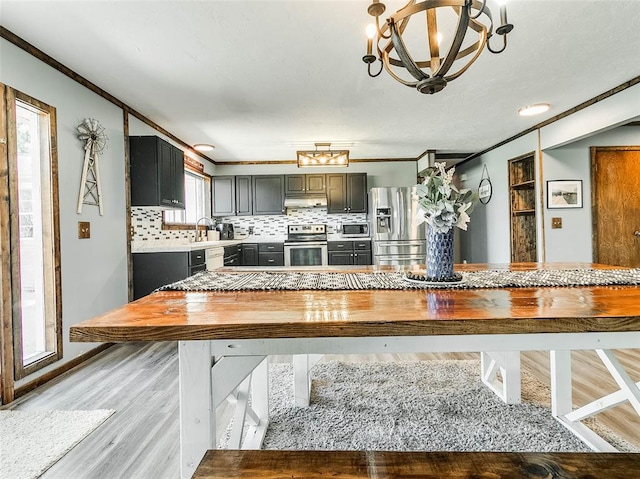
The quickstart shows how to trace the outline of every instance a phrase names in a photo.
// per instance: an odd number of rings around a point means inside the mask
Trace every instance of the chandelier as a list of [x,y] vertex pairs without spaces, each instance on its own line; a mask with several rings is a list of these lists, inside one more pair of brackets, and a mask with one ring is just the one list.
[[[297,151],[297,163],[298,167],[317,166],[348,166],[349,158],[349,150],[331,150],[330,147],[331,143],[315,143],[316,150],[304,151]],[[323,147],[327,149],[318,150],[318,147]]]
[[[432,94],[442,90],[448,83],[463,74],[479,56],[485,46],[491,52],[497,54],[505,50],[507,43],[507,34],[513,29],[513,25],[508,23],[505,0],[497,0],[500,4],[500,23],[494,33],[502,37],[502,45],[497,49],[492,47],[491,39],[494,34],[492,15],[486,0],[425,0],[420,2],[412,0],[395,13],[387,18],[381,27],[379,19],[387,7],[378,0],[373,0],[367,12],[375,18],[375,23],[367,26],[367,53],[362,60],[368,64],[368,75],[375,78],[381,73],[383,68],[397,81],[426,94]],[[427,47],[423,54],[429,59],[416,61],[407,49],[408,35],[403,36],[412,16],[423,12],[426,17],[426,31]],[[372,65],[378,59],[381,63],[379,71],[372,73]],[[376,45],[377,56],[372,53],[374,37]],[[448,39],[442,35],[446,30]]]

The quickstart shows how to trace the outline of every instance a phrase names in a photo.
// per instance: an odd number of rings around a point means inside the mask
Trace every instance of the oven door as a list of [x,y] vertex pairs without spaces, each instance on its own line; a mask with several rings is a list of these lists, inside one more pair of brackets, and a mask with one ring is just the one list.
[[285,243],[284,248],[284,261],[285,266],[326,266],[328,262],[327,242],[308,242],[306,243]]

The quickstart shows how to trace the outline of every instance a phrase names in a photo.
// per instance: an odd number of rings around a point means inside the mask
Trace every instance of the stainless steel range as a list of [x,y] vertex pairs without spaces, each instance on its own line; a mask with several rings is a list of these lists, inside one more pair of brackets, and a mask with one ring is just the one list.
[[328,264],[327,239],[327,230],[325,224],[302,224],[298,225],[288,225],[287,238],[284,243],[285,266],[323,266]]

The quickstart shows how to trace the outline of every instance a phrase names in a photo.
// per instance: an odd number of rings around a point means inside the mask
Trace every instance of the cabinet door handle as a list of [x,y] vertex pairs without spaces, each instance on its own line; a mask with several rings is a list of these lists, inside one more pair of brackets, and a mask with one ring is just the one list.
[[346,206],[344,209],[345,213],[347,210]]
[[338,248],[344,248],[344,245],[337,245]]
[[273,259],[268,259],[268,262],[271,263],[275,262],[275,260]]

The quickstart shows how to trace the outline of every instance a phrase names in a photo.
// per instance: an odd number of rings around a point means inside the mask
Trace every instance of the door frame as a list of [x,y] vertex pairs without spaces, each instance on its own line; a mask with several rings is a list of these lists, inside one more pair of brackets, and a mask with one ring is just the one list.
[[640,146],[590,146],[591,168],[591,187],[592,231],[592,259],[593,263],[599,263],[599,255],[598,251],[599,233],[598,227],[599,223],[598,219],[596,199],[597,199],[597,183],[596,179],[597,175],[595,173],[597,169],[597,157],[599,152],[606,151],[640,151]]

